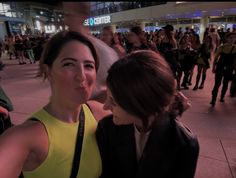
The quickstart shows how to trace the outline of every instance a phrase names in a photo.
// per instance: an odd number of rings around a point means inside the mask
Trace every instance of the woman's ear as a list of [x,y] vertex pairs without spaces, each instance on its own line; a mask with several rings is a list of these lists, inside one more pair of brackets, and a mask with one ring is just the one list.
[[48,65],[44,64],[43,67],[45,78],[46,78],[50,81],[48,82],[52,82],[51,71],[51,69]]

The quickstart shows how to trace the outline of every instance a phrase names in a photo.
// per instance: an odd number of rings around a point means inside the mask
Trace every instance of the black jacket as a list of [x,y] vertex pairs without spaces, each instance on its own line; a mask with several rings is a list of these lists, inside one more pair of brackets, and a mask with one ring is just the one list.
[[118,126],[113,123],[111,115],[99,121],[96,135],[102,159],[103,167],[101,178],[193,178],[195,173],[199,151],[199,146],[197,138],[191,132],[191,131],[178,121],[167,117],[159,121],[153,128],[150,134],[142,156],[139,162],[137,162],[136,155],[136,149],[134,133],[134,125],[126,125]]

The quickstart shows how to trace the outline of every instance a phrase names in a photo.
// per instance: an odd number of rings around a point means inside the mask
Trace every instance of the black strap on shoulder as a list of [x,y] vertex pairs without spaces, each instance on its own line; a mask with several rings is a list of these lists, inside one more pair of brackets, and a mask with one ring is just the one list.
[[[74,156],[73,161],[71,173],[70,178],[76,178],[79,170],[80,159],[82,148],[83,138],[84,134],[85,118],[84,112],[82,107],[81,105],[81,109],[79,117],[79,124],[77,134],[76,144]],[[37,121],[39,120],[36,118],[30,118],[30,120]],[[24,178],[22,171],[19,177],[20,178]]]
[[77,133],[77,137],[75,151],[74,155],[72,168],[70,178],[76,178],[79,170],[80,159],[81,155],[83,139],[84,134],[85,118],[83,109],[81,106],[81,109],[79,119],[79,124]]
[[92,110],[89,104],[87,103],[85,103],[87,107],[88,107],[91,112],[92,112]]
[[28,120],[36,121],[40,121],[36,118],[33,117]]

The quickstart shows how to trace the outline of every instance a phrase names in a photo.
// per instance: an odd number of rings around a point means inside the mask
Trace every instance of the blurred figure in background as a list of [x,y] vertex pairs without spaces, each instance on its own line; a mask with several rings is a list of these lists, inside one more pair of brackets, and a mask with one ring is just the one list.
[[224,102],[224,98],[227,90],[228,88],[228,84],[232,78],[233,77],[234,67],[234,61],[236,57],[236,44],[235,46],[236,38],[236,33],[230,33],[226,34],[225,39],[225,44],[224,44],[218,48],[216,52],[215,57],[213,64],[212,71],[215,75],[215,83],[212,92],[212,98],[210,103],[214,108],[216,101],[217,97],[219,88],[223,81],[223,85],[221,91],[220,102]]
[[220,40],[221,40],[219,35],[216,30],[215,27],[211,27],[209,30],[209,35],[212,39],[212,46],[211,57],[211,61],[213,61],[215,57],[215,53],[217,48],[220,44]]
[[113,33],[112,30],[111,26],[104,26],[102,30],[100,39],[104,42],[109,46],[114,49],[117,53],[119,57],[120,58],[124,57],[126,55],[126,51],[125,50],[120,44],[121,42],[119,40],[117,33]]
[[15,44],[14,37],[13,36],[9,36],[8,41],[8,51],[9,59],[11,60],[12,59],[12,55],[16,54],[15,53]]
[[[212,43],[211,38],[212,37],[209,36],[205,37],[203,42],[199,50],[197,60],[196,62],[198,67],[198,70],[196,78],[196,82],[194,87],[193,90],[202,89],[204,88],[204,84],[205,82],[207,69],[211,68],[210,67],[210,58],[212,47]],[[202,78],[201,83],[199,87],[199,83],[201,76]]]
[[164,57],[166,61],[167,61],[171,68],[174,76],[176,77],[179,66],[177,59],[177,42],[175,38],[175,36],[174,27],[171,25],[165,25],[167,26],[163,27],[164,31],[164,36],[161,42],[159,49],[161,53]]
[[0,70],[4,70],[3,69],[5,66],[5,64],[3,64],[2,59],[1,60],[3,51],[4,50],[3,45],[4,45],[2,40],[0,40]]
[[140,26],[135,26],[131,28],[130,27],[130,31],[127,35],[127,38],[130,44],[131,44],[127,52],[128,53],[130,53],[137,50],[146,50],[151,48],[147,45],[147,41],[145,35],[145,34],[142,30]]
[[158,52],[156,45],[152,40],[148,40],[146,35],[145,33],[140,26],[134,26],[130,28],[130,31],[127,36],[128,40],[131,45],[127,51],[129,53],[133,52],[131,51],[142,50],[148,50],[146,49],[152,50],[156,52]]
[[16,58],[18,58],[19,64],[19,65],[26,64],[26,59],[24,53],[25,48],[23,43],[23,39],[22,39],[21,35],[17,34],[16,36],[15,34],[15,43],[14,45],[17,56]]

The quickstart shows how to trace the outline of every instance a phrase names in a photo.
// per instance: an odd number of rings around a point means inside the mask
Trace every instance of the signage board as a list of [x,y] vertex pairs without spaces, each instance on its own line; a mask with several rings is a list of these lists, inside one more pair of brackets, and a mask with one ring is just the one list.
[[111,23],[111,16],[109,15],[105,15],[107,16],[92,17],[85,20],[84,23],[85,26],[95,26],[104,24],[108,24]]

